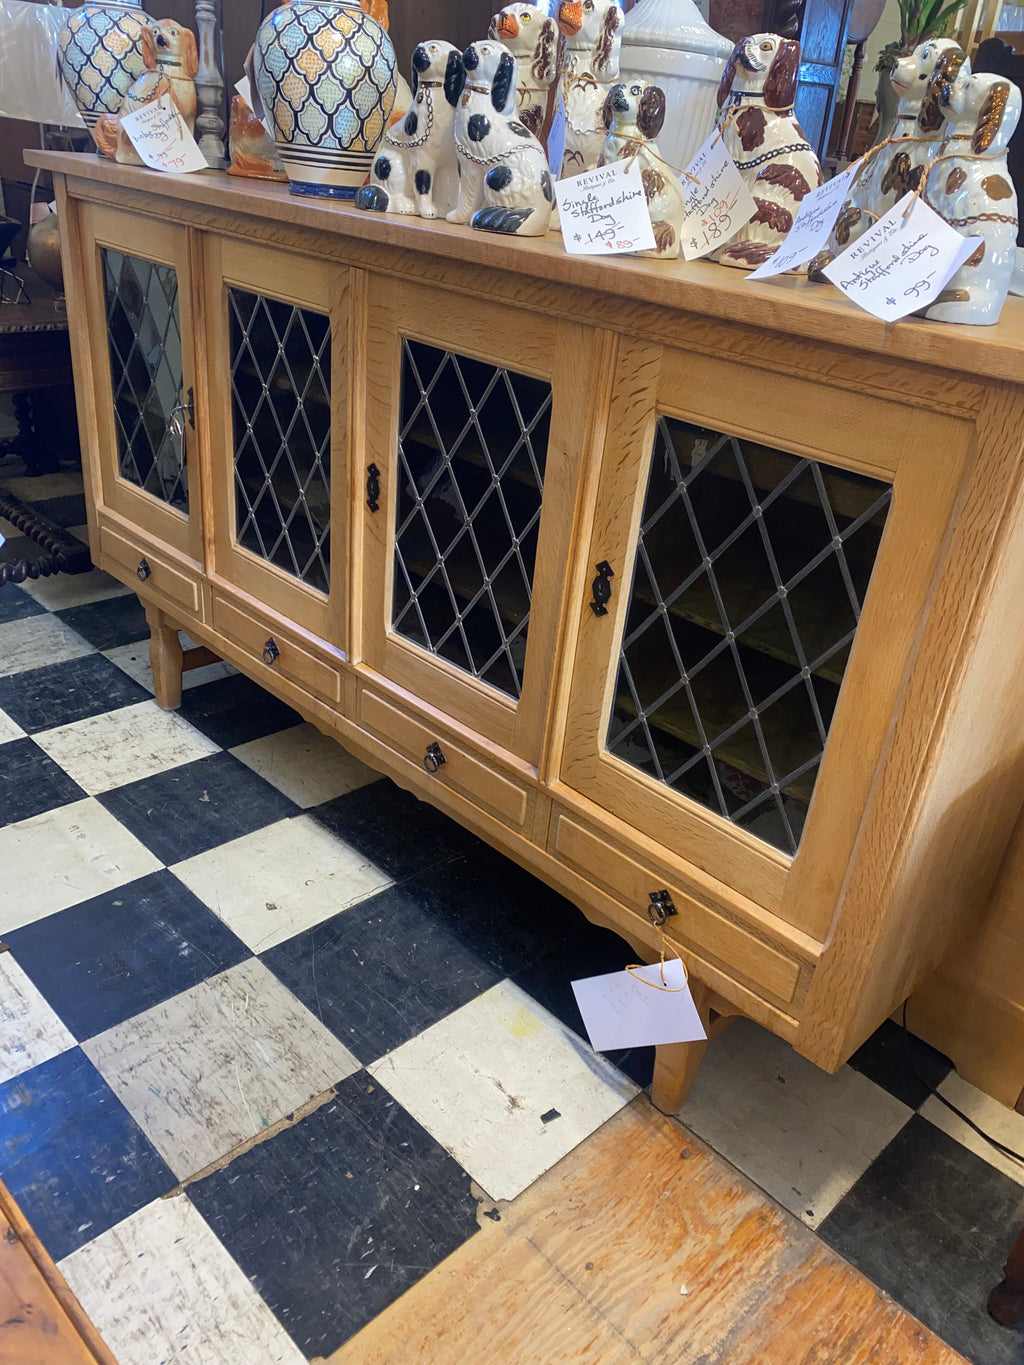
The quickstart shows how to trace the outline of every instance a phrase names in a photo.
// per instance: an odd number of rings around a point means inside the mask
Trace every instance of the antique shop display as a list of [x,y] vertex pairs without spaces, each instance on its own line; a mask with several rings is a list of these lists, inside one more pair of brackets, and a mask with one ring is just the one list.
[[68,10],[68,17],[58,37],[57,64],[62,77],[91,135],[102,113],[116,115],[132,82],[147,71],[143,53],[143,33],[150,19],[140,5],[119,0],[88,0],[81,7]]
[[196,116],[196,95],[194,79],[198,69],[198,54],[194,34],[173,20],[166,19],[145,25],[142,40],[143,57],[147,70],[132,83],[125,95],[117,115],[101,114],[92,133],[99,151],[123,164],[143,165],[126,132],[120,127],[120,116],[132,113],[165,95],[169,96],[191,133],[194,129]]
[[783,242],[804,196],[823,182],[820,162],[796,121],[794,107],[800,59],[800,43],[767,32],[748,37],[735,46],[725,68],[718,96],[718,124],[727,148],[755,200],[756,211],[747,224],[710,258],[721,263],[747,269],[763,264]]
[[463,55],[449,42],[433,40],[419,44],[412,54],[413,102],[404,119],[387,130],[374,162],[369,185],[357,191],[356,204],[361,209],[408,214],[429,218],[444,216],[451,208],[456,176],[456,150],[454,137],[455,109],[464,88]]
[[516,113],[520,121],[547,147],[547,140],[560,87],[559,79],[564,58],[564,40],[555,21],[543,5],[516,3],[501,9],[492,19],[488,36],[506,46],[516,61]]
[[459,202],[447,216],[449,221],[496,233],[541,237],[549,228],[554,198],[553,182],[543,145],[514,114],[516,63],[502,44],[490,40],[469,45],[463,55],[465,86],[456,111],[455,138],[459,177]]
[[973,74],[965,61],[958,76],[944,87],[940,101],[949,129],[942,151],[928,173],[924,194],[927,201],[947,222],[965,236],[983,238],[982,243],[949,281],[939,299],[925,310],[926,317],[943,321],[993,326],[1000,317],[1016,263],[1018,220],[1018,200],[1007,169],[1007,146],[1021,116],[1021,92],[1016,85],[993,73]]
[[268,134],[266,128],[240,94],[232,96],[228,135],[229,158],[228,173],[237,176],[288,182],[288,178],[275,141]]
[[293,0],[270,13],[258,31],[253,50],[254,85],[274,132],[293,194],[352,199],[366,180],[375,152],[388,125],[396,93],[395,52],[385,29],[354,0]]
[[[548,880],[590,916],[628,938],[643,961],[658,960],[661,919],[671,952],[682,954],[704,1017],[745,1013],[830,1070],[841,1064],[981,919],[1021,804],[1007,767],[1006,735],[1024,707],[1024,642],[1017,627],[1024,548],[1024,486],[1018,474],[1024,417],[1024,304],[1010,299],[997,329],[948,326],[922,319],[890,328],[806,280],[753,287],[735,270],[560,255],[556,244],[472,235],[441,222],[394,216],[383,233],[348,206],[297,200],[213,171],[199,182],[88,157],[30,153],[53,174],[61,219],[83,437],[93,557],[141,596],[150,617],[156,699],[166,707],[181,697],[182,628],[389,775]],[[683,1097],[699,1048],[660,1048],[653,1097],[669,1110]]]
[[895,62],[889,79],[899,98],[890,140],[869,150],[863,158],[826,247],[809,266],[808,273],[814,277],[908,191],[919,189],[927,164],[938,154],[944,123],[939,104],[940,87],[949,73],[954,79],[964,58],[963,50],[952,39],[931,39]]
[[611,87],[619,78],[619,61],[624,15],[616,0],[561,0],[557,7],[557,21],[566,45],[563,85],[566,126],[561,178],[596,167],[606,134],[602,116],[604,102]]
[[685,198],[679,177],[663,157],[656,140],[665,120],[666,105],[664,91],[642,79],[615,85],[606,99],[603,116],[609,131],[602,150],[599,165],[605,165],[626,158],[635,158],[641,169],[646,201],[656,242],[655,249],[635,253],[641,257],[677,258],[681,248],[680,234],[685,211]]
[[645,78],[665,92],[667,118],[658,143],[669,163],[682,169],[689,165],[705,139],[713,121],[723,65],[732,50],[732,42],[709,27],[693,0],[641,0],[626,13],[620,57],[621,79]]

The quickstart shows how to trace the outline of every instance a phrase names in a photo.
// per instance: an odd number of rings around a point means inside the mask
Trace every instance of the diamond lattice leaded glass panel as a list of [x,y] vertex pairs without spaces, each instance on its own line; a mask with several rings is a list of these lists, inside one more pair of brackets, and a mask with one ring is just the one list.
[[521,695],[553,393],[549,383],[414,341],[403,341],[393,616],[393,630],[516,699]]
[[167,504],[188,512],[188,493],[182,398],[183,373],[177,273],[173,268],[104,247],[101,253],[119,476]]
[[796,851],[890,503],[891,487],[878,481],[673,419],[658,422],[607,743],[609,752],[788,853]]
[[330,557],[331,330],[329,318],[314,311],[232,287],[228,292],[237,543],[321,592],[329,592]]

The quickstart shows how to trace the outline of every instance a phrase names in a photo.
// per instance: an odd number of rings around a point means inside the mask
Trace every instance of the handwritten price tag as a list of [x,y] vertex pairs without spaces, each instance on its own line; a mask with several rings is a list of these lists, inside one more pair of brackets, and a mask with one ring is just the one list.
[[851,246],[822,271],[848,297],[869,312],[885,321],[895,321],[926,306],[941,292],[952,275],[980,245],[981,238],[963,238],[918,197],[907,217],[903,217],[912,195],[908,194]]
[[638,161],[621,161],[556,182],[555,188],[564,244],[569,253],[610,255],[655,248],[655,241]]
[[122,116],[121,124],[143,162],[152,169],[180,173],[206,169],[208,164],[169,95],[165,94],[131,114]]
[[798,267],[810,261],[826,243],[847,195],[848,188],[858,168],[854,165],[821,186],[807,194],[801,203],[790,231],[780,248],[756,270],[745,278],[755,280],[777,275]]
[[687,169],[683,182],[686,206],[681,232],[682,254],[687,261],[697,259],[726,244],[749,220],[755,209],[754,201],[721,138],[715,132],[702,146]]

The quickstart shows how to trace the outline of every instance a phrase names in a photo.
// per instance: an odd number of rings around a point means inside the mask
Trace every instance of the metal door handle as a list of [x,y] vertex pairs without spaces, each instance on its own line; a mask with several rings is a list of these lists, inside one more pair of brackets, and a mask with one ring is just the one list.
[[431,773],[435,773],[447,762],[446,757],[437,742],[432,742],[428,747],[425,754],[423,762],[426,770]]

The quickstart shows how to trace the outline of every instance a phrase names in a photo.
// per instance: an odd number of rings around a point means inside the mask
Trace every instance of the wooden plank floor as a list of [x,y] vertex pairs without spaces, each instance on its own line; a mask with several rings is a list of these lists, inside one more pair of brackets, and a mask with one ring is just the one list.
[[25,1220],[7,1190],[0,1183],[0,1362],[4,1365],[117,1365]]
[[500,1206],[501,1222],[482,1221],[482,1231],[329,1358],[329,1365],[478,1365],[623,1365],[633,1361],[694,1365],[963,1365],[963,1359],[885,1296],[804,1227],[672,1120],[665,1119],[641,1096],[510,1205]]

